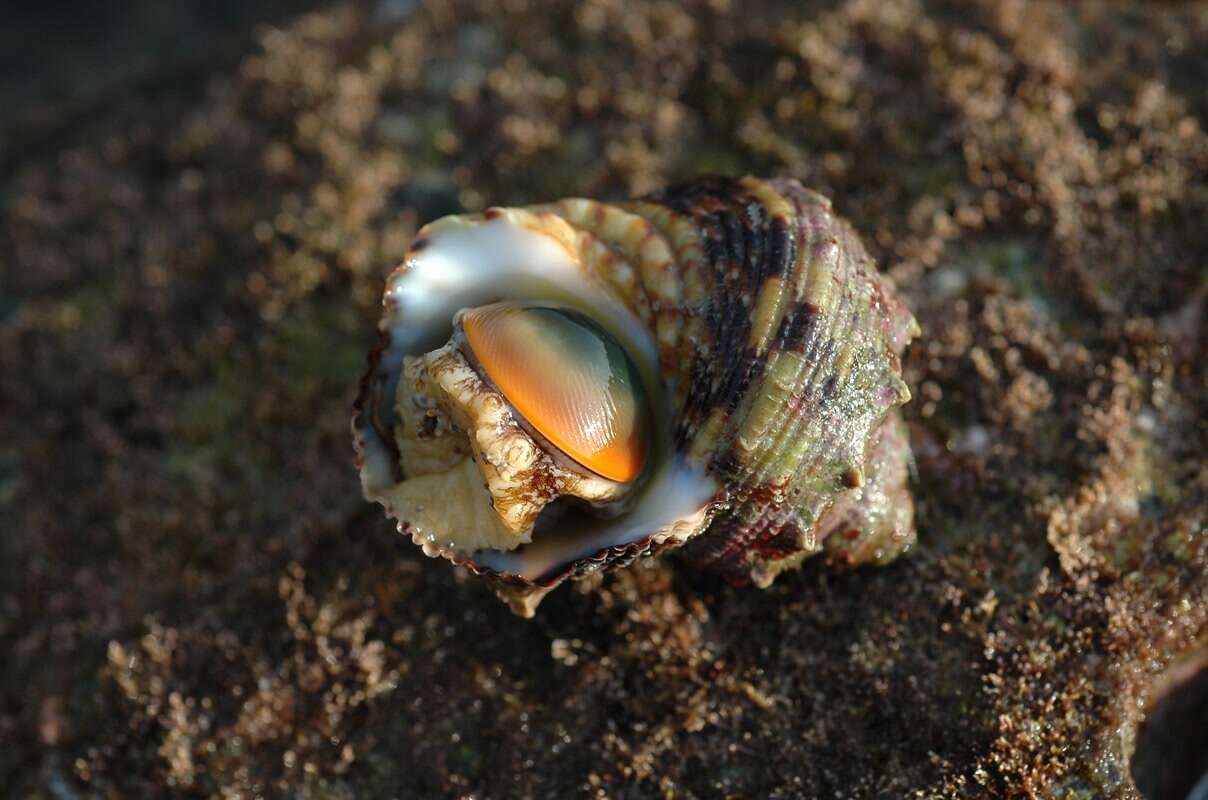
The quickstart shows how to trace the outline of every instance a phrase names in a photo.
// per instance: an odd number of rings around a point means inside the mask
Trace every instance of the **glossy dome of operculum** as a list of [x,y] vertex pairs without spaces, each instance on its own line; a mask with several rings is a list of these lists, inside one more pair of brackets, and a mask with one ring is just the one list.
[[605,330],[582,313],[557,307],[498,303],[467,310],[460,321],[467,345],[482,372],[532,428],[573,461],[606,479],[624,483],[634,480],[642,472],[649,450],[649,407],[636,368],[622,346]]

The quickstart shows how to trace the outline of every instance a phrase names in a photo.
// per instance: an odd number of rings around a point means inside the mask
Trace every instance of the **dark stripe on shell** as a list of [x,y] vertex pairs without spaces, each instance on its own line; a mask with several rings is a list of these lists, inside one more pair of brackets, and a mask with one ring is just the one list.
[[796,304],[787,311],[776,334],[773,345],[773,350],[783,350],[801,353],[805,351],[805,344],[815,319],[818,315],[816,308],[808,304]]

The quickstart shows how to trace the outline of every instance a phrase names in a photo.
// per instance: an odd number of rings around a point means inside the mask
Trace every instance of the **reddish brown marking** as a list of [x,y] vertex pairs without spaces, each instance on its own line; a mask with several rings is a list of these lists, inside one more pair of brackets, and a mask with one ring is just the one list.
[[767,535],[754,542],[752,548],[763,558],[769,560],[779,560],[792,555],[802,550],[804,537],[800,528],[794,523],[788,522],[781,529]]

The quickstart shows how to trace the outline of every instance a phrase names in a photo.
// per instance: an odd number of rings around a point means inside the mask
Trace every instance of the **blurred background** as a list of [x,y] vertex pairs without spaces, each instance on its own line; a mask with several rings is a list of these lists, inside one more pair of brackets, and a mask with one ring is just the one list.
[[[376,2],[21,2],[0,9],[0,785],[18,797],[1097,797],[1183,800],[1206,767],[1201,708],[1208,623],[1205,319],[1208,237],[1208,3],[690,0],[386,0]],[[576,195],[622,199],[705,173],[790,175],[831,197],[914,308],[924,332],[903,363],[915,400],[905,409],[917,463],[918,549],[887,568],[840,573],[812,563],[765,591],[735,589],[666,558],[559,590],[526,623],[449,565],[425,560],[358,491],[347,424],[377,317],[382,283],[421,223],[448,213]]]
[[251,43],[255,26],[281,20],[318,4],[283,0],[249,3],[226,0],[164,3],[147,0],[119,0],[102,4],[77,0],[11,0],[0,12],[0,103],[6,169],[32,149],[47,147],[74,124],[103,112],[106,102],[118,102],[133,91],[150,92],[177,84],[203,85],[207,75],[221,64],[232,64]]

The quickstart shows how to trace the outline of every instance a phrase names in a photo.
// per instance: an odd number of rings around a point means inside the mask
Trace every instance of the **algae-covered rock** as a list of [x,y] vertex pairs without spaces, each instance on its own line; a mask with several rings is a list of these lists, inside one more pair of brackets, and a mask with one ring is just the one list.
[[[0,120],[0,734],[0,778],[18,794],[37,796],[768,797],[1138,797],[1129,772],[1137,729],[1158,675],[1208,633],[1208,564],[1204,344],[1208,100],[1202,91],[1208,20],[1195,3],[1124,7],[1020,2],[584,2],[553,4],[454,0],[450,2],[329,5],[258,30],[252,43],[132,75],[82,109],[45,96],[46,126]],[[735,590],[672,559],[641,563],[548,598],[537,620],[516,620],[479,585],[425,559],[360,497],[346,423],[386,276],[431,217],[577,195],[619,200],[715,171],[789,176],[827,196],[899,287],[923,331],[902,362],[919,545],[885,569],[838,571],[809,563],[762,591]],[[48,63],[71,44],[37,50]]]

